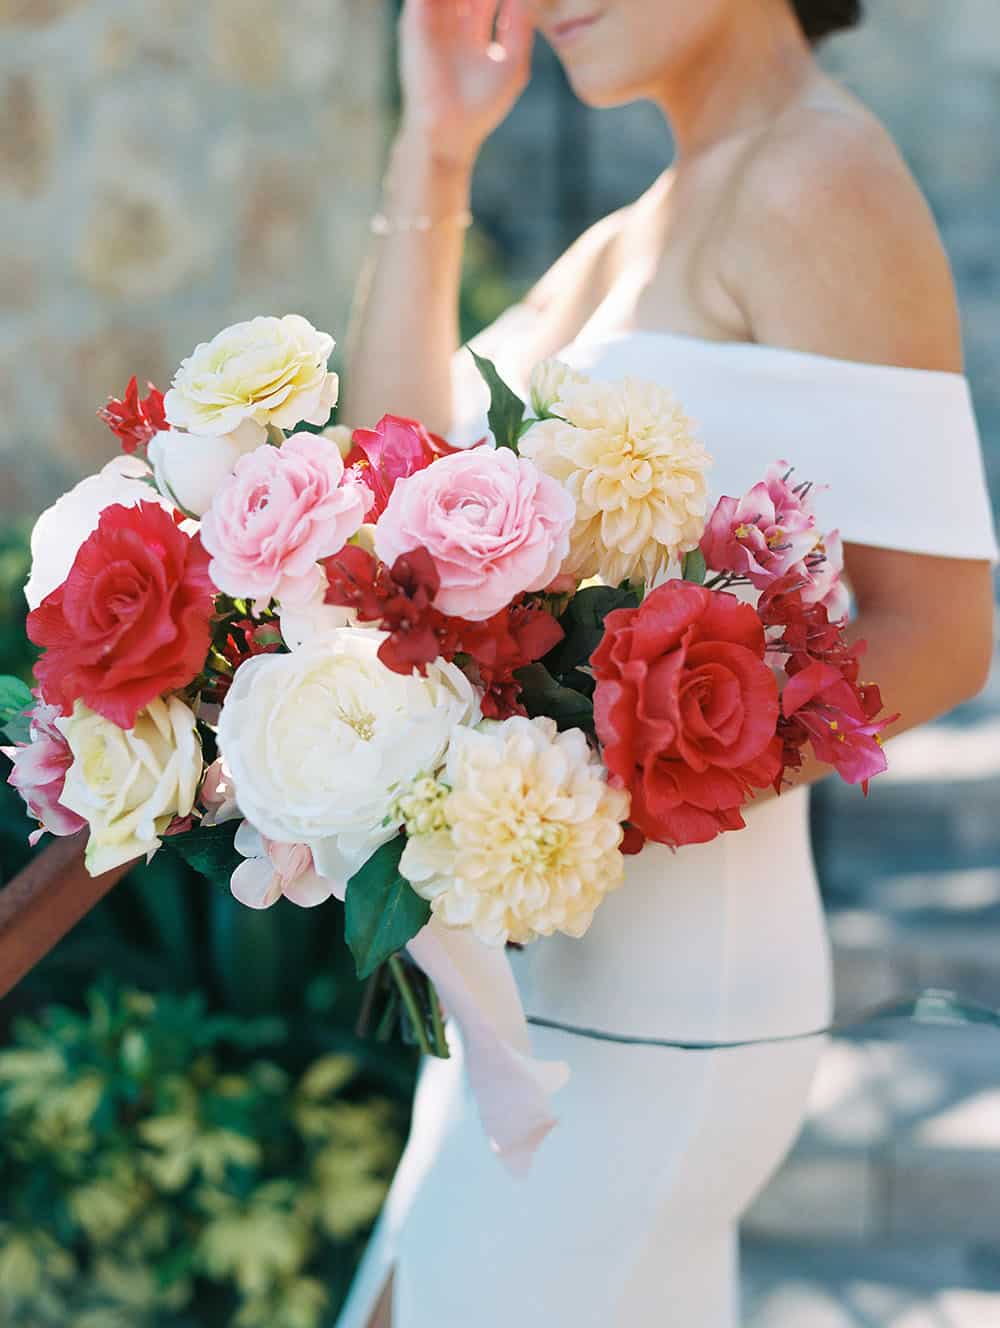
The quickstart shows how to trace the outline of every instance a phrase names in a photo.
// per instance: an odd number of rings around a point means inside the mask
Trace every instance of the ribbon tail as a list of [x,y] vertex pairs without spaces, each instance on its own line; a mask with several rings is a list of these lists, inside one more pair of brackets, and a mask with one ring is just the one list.
[[461,1030],[468,1074],[485,1131],[495,1152],[514,1175],[526,1175],[538,1146],[557,1122],[550,1105],[551,1096],[569,1080],[569,1066],[564,1062],[545,1062],[532,1057],[527,1022],[506,952],[485,946],[469,932],[448,928],[434,918],[408,945],[409,953],[433,982],[445,1008]]

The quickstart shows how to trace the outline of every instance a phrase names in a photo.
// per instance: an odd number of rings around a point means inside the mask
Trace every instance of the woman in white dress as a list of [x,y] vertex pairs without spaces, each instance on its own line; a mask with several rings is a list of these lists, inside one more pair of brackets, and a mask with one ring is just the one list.
[[[990,663],[994,543],[948,265],[926,205],[881,125],[815,64],[812,41],[859,17],[848,0],[521,0],[491,0],[407,0],[401,23],[404,118],[389,174],[375,273],[356,332],[343,418],[366,424],[388,409],[471,439],[481,424],[482,396],[457,359],[457,292],[472,168],[480,145],[513,104],[527,80],[534,28],[554,45],[579,96],[596,106],[650,97],[668,116],[678,149],[672,168],[636,203],[588,230],[522,303],[483,336],[482,346],[520,384],[536,361],[557,353],[598,376],[658,379],[676,392],[715,458],[713,492],[740,494],[778,457],[829,486],[823,520],[842,529],[859,633],[869,641],[866,668],[905,727],[924,722],[981,689]],[[543,1142],[527,1177],[512,1177],[490,1150],[469,1092],[458,1038],[453,1059],[424,1066],[410,1143],[340,1323],[344,1328],[735,1328],[739,1321],[736,1240],[739,1218],[796,1137],[821,1045],[816,1041],[702,1054],[588,1041],[557,1030],[533,1030],[535,1054],[569,1063],[573,1076],[553,1101],[559,1124]],[[512,956],[528,1014],[617,1032],[680,1039],[731,1040],[800,1032],[824,1024],[831,1010],[829,954],[808,840],[806,786],[822,772],[807,766],[798,788],[753,806],[746,831],[674,854],[655,845],[629,861],[625,887],[607,899],[583,941],[553,938]],[[510,181],[530,209],[531,179]]]

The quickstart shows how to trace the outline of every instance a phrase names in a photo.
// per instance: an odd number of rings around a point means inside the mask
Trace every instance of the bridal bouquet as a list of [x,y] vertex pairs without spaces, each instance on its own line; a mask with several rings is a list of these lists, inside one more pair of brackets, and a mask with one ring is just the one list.
[[[27,633],[41,650],[34,694],[14,679],[0,680],[0,718],[10,739],[11,777],[43,832],[88,831],[87,866],[94,875],[170,845],[250,907],[345,900],[345,933],[361,978],[375,974],[422,1047],[447,1055],[437,997],[412,960],[435,973],[446,1006],[462,1005],[454,938],[476,941],[471,964],[556,932],[582,937],[605,895],[624,883],[624,858],[648,840],[680,849],[744,827],[743,809],[759,790],[779,790],[809,752],[861,785],[885,768],[879,689],[859,680],[860,644],[848,644],[839,537],[817,529],[809,488],[781,461],[745,495],[707,503],[710,458],[675,399],[655,383],[594,381],[555,360],[533,374],[529,410],[485,359],[476,361],[491,390],[490,441],[458,450],[414,421],[387,415],[371,430],[328,427],[339,385],[327,366],[334,342],[299,316],[262,317],[227,329],[183,361],[167,394],[132,383],[101,412],[125,451],[41,516],[33,533]],[[436,966],[431,940],[451,957]]]

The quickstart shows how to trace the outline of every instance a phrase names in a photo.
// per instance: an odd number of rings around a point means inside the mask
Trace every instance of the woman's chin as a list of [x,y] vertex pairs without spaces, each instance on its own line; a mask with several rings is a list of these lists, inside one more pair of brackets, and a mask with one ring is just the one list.
[[564,61],[564,68],[572,90],[582,103],[594,109],[605,109],[618,107],[640,99],[643,94],[625,82],[611,78],[606,68],[602,70],[596,60],[585,66],[574,68]]

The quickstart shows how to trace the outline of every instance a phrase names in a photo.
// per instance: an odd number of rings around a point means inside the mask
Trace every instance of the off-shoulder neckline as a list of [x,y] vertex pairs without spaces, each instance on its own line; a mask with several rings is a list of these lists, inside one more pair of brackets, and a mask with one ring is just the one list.
[[650,329],[640,329],[604,334],[590,334],[585,328],[578,337],[568,345],[563,353],[568,353],[572,350],[608,347],[632,340],[657,340],[670,342],[729,355],[748,352],[761,359],[769,358],[782,363],[800,362],[804,364],[854,371],[860,373],[906,376],[911,382],[914,377],[966,384],[967,374],[953,371],[921,369],[904,366],[870,363],[754,342],[719,340],[675,332]]

